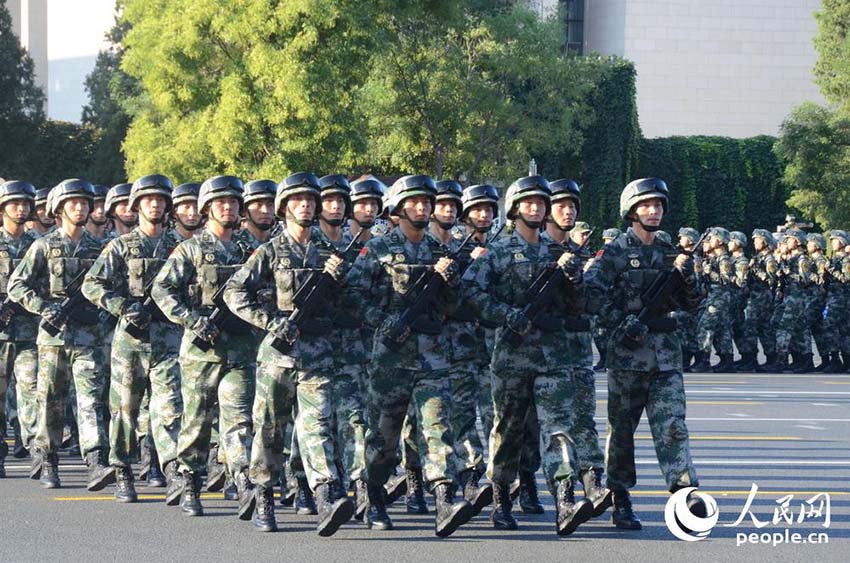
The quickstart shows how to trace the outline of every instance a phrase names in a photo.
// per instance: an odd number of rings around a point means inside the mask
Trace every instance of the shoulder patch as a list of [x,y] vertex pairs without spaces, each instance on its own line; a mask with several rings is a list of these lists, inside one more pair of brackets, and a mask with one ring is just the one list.
[[369,250],[367,246],[363,246],[360,250],[359,252],[359,256],[365,256],[368,254]]
[[601,257],[604,253],[604,249],[599,249],[595,255],[596,259],[597,258]]

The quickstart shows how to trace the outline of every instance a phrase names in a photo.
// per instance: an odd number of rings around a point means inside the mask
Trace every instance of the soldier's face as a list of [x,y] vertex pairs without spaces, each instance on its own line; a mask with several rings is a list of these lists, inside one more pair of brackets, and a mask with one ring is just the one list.
[[316,202],[313,196],[308,194],[297,194],[288,198],[286,204],[288,212],[298,220],[307,222],[312,221],[316,211]]
[[226,197],[213,200],[210,204],[210,212],[211,218],[215,218],[218,222],[224,225],[232,224],[236,226],[239,222],[239,215],[240,207],[239,200],[233,197]]
[[494,217],[493,207],[489,204],[483,203],[474,206],[470,209],[467,216],[469,221],[476,229],[481,230],[489,229],[492,225]]
[[575,244],[581,245],[585,244],[590,234],[590,231],[570,231],[570,237]]
[[40,205],[36,207],[36,213],[41,223],[47,225],[53,225],[55,221],[53,218],[47,216],[47,210],[46,205]]
[[833,252],[838,252],[842,251],[843,247],[842,242],[838,239],[831,239],[831,247]]
[[810,253],[814,253],[819,250],[819,249],[815,242],[813,241],[807,241],[807,251]]
[[190,227],[196,226],[199,224],[201,217],[197,210],[196,202],[192,201],[180,202],[175,208],[174,213],[181,223]]
[[322,215],[325,220],[332,222],[341,221],[344,216],[346,207],[344,198],[340,195],[334,194],[322,198]]
[[664,210],[661,198],[654,198],[637,203],[635,207],[635,214],[641,224],[653,227],[659,226],[663,218]]
[[680,236],[679,239],[679,245],[683,248],[688,249],[693,246],[694,243],[690,240],[690,238],[684,236]]
[[100,222],[105,221],[104,201],[99,200],[94,202],[89,217],[93,222]]
[[547,210],[544,198],[540,196],[531,196],[520,201],[518,205],[518,213],[528,221],[533,222],[541,222],[543,219]]
[[373,198],[367,198],[369,199],[360,200],[354,203],[352,215],[357,221],[363,224],[371,224],[376,220],[379,207],[379,204],[377,200]]
[[577,209],[574,201],[570,199],[562,199],[552,203],[551,214],[552,219],[556,224],[562,228],[572,227],[575,223],[577,216]]
[[137,220],[137,213],[130,208],[128,202],[124,201],[115,204],[114,215],[120,219],[124,224],[134,224]]
[[163,195],[144,195],[139,202],[139,207],[142,215],[148,222],[156,224],[161,223],[165,217],[166,201]]
[[89,202],[86,198],[78,197],[73,197],[63,202],[63,214],[67,217],[70,222],[76,226],[81,226],[85,224],[89,216],[90,206]]
[[246,212],[253,220],[257,224],[261,226],[271,226],[274,222],[273,208],[274,204],[272,199],[262,199],[250,202],[247,206]]
[[758,252],[763,251],[766,247],[767,245],[763,237],[755,237],[753,240],[754,247]]
[[799,242],[797,238],[795,237],[788,237],[785,241],[785,245],[787,250],[791,251],[797,249],[799,246]]
[[414,196],[404,199],[402,208],[406,216],[412,221],[427,222],[432,214],[432,207],[430,199],[425,196]]
[[438,220],[445,223],[455,223],[457,218],[458,211],[456,202],[443,200],[444,201],[437,201],[433,213],[434,217]]
[[4,215],[9,217],[14,223],[20,225],[25,223],[29,217],[31,208],[30,203],[25,200],[12,200],[4,205]]

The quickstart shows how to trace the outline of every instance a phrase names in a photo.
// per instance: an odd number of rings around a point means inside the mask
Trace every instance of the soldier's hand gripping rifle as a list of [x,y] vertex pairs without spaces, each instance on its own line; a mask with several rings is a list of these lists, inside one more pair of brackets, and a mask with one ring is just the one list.
[[[437,296],[444,286],[444,279],[440,273],[433,271],[422,275],[407,293],[413,293],[421,287],[412,303],[401,312],[396,322],[381,331],[383,345],[393,351],[399,350],[404,344],[410,335],[412,326],[421,317],[429,312]],[[475,234],[474,230],[465,238],[455,252],[451,253],[448,257],[454,261],[466,245]]]
[[[143,340],[148,338],[148,328],[150,320],[148,320],[148,325],[144,326],[141,326],[131,321],[127,322],[125,329],[125,331],[136,339]],[[154,276],[144,288],[144,294],[148,295],[142,303],[142,307],[148,314],[152,316],[156,304],[154,303],[150,293],[156,276]]]
[[41,323],[41,328],[54,338],[62,331],[69,316],[74,310],[78,306],[85,301],[82,290],[83,279],[88,270],[82,270],[75,276],[67,286],[66,297],[61,300],[53,313],[43,317]]
[[4,330],[9,326],[14,315],[24,312],[24,309],[17,303],[7,296],[0,305],[0,331]]
[[[553,298],[562,287],[562,282],[564,281],[563,272],[556,262],[546,267],[534,280],[526,293],[529,298],[526,305],[522,308],[521,313],[531,324],[545,311],[547,311]],[[526,334],[507,328],[505,332],[504,340],[513,348],[517,348],[524,342]],[[574,254],[579,255],[590,240],[594,231],[590,231],[586,239],[576,250]]]
[[[296,306],[287,318],[287,322],[296,330],[303,320],[311,317],[323,305],[327,302],[327,296],[329,292],[337,283],[333,276],[322,270],[311,275],[299,289],[293,297]],[[288,354],[297,340],[297,336],[290,341],[286,338],[276,337],[270,343],[272,347],[282,354]],[[344,250],[340,251],[334,247],[330,247],[333,255],[343,259],[359,240],[361,235],[367,229],[361,229]]]

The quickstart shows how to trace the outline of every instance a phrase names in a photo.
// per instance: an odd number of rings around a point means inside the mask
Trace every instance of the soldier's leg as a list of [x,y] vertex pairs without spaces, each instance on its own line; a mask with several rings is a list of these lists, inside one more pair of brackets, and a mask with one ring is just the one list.
[[341,450],[343,467],[347,477],[347,482],[361,479],[365,462],[365,434],[366,428],[364,403],[360,385],[360,377],[359,373],[364,367],[358,364],[345,365],[337,377],[332,379],[335,416],[337,427],[335,448]]
[[493,408],[492,395],[491,372],[488,364],[478,364],[476,377],[477,385],[478,416],[481,423],[483,435],[482,447],[488,439],[493,426]]
[[15,343],[8,341],[0,341],[0,443],[0,461],[6,454],[6,446],[5,439],[7,428],[7,390],[9,382],[13,372],[13,364],[15,353]]
[[634,442],[634,435],[647,402],[648,390],[646,375],[639,372],[620,370],[609,370],[608,385],[608,424],[606,444],[606,467],[608,488],[615,490],[628,490],[636,485],[636,477]]
[[483,455],[483,446],[476,425],[477,385],[476,379],[479,367],[471,363],[452,365],[450,378],[452,399],[451,420],[451,428],[455,438],[454,448],[457,459],[457,470],[470,470],[483,471],[484,464]]
[[253,409],[254,434],[251,449],[250,478],[253,483],[268,488],[273,487],[279,480],[283,465],[284,446],[288,441],[285,436],[285,428],[289,423],[295,398],[295,374],[293,368],[282,368],[269,363],[259,363],[257,370],[257,381]]
[[366,474],[370,486],[381,487],[387,482],[394,471],[397,461],[397,448],[399,443],[403,421],[410,403],[413,387],[414,374],[407,370],[386,368],[374,369],[370,366],[368,381],[369,393],[367,402],[368,422],[366,437]]
[[156,449],[159,461],[162,468],[177,457],[177,445],[180,428],[180,421],[183,409],[183,405],[180,387],[180,369],[176,357],[170,356],[151,358],[151,365],[149,370],[150,390],[150,430]]
[[181,419],[177,450],[177,456],[180,471],[199,475],[206,465],[209,452],[214,410],[217,399],[218,384],[225,365],[215,363],[182,359],[180,363],[181,371],[181,392],[184,408]]
[[38,377],[38,350],[34,342],[19,342],[15,345],[17,353],[14,366],[17,382],[17,394],[18,416],[23,444],[28,448],[30,441],[35,437],[38,408],[37,387]]
[[65,416],[65,409],[71,377],[67,353],[63,346],[38,346],[38,379],[37,384],[38,404],[37,427],[35,438],[35,445],[46,454],[52,454],[57,453],[62,443]]
[[[150,408],[150,388],[147,384],[140,399],[139,412],[136,425],[137,441],[142,442],[147,438],[151,431]],[[144,379],[148,379],[147,374],[146,374]]]
[[119,344],[113,348],[110,391],[110,409],[112,413],[109,429],[109,440],[110,446],[109,463],[114,466],[127,467],[138,461],[140,454],[137,427],[141,402],[147,386],[147,374],[149,361],[148,354],[125,346],[121,346],[121,332],[118,333]]
[[303,462],[298,435],[297,427],[294,422],[298,415],[297,402],[293,395],[293,408],[291,414],[292,425],[290,433],[289,446],[288,469],[290,476],[296,479],[306,479],[306,473]]
[[690,451],[688,430],[685,419],[686,407],[685,392],[682,374],[677,371],[669,371],[648,379],[649,385],[646,407],[647,415],[660,467],[671,492],[683,487],[699,486]]
[[600,469],[604,467],[604,457],[599,442],[598,432],[595,419],[596,406],[595,377],[593,370],[586,367],[581,367],[573,369],[572,376],[574,388],[573,393],[572,422],[572,438],[575,447],[579,471],[585,471],[593,469]]
[[520,466],[520,449],[526,435],[526,414],[531,406],[532,388],[531,375],[515,370],[493,372],[492,389],[494,409],[494,425],[490,435],[489,448],[490,459],[487,470],[488,477],[497,485],[508,486],[516,479]]
[[224,460],[232,475],[235,476],[248,468],[250,460],[250,450],[253,432],[251,413],[254,397],[255,365],[228,365],[223,371],[217,390],[220,415],[220,450],[224,450]]
[[420,424],[415,406],[412,401],[408,404],[408,408],[401,431],[401,436],[402,458],[401,463],[404,468],[408,470],[422,470],[422,461],[420,456],[419,443]]
[[556,494],[558,483],[566,479],[574,482],[577,477],[577,465],[575,448],[571,436],[572,432],[571,417],[574,389],[571,373],[567,371],[558,371],[535,376],[533,386],[534,402],[539,428],[539,437],[542,453],[542,467],[552,494]]
[[109,444],[105,414],[106,408],[103,398],[106,387],[105,374],[101,369],[105,362],[102,357],[103,346],[74,347],[71,359],[71,365],[76,393],[81,452],[85,455],[96,450],[106,451]]
[[298,403],[298,413],[295,423],[305,471],[311,489],[315,490],[319,485],[341,481],[335,462],[335,446],[331,423],[333,413],[331,377],[327,373],[311,370],[299,370],[296,391],[296,399]]
[[421,439],[420,450],[423,455],[423,473],[430,490],[441,484],[457,484],[457,477],[454,456],[454,439],[451,426],[452,398],[451,380],[448,370],[432,370],[416,373],[412,391],[412,401],[415,405],[420,431],[419,435]]

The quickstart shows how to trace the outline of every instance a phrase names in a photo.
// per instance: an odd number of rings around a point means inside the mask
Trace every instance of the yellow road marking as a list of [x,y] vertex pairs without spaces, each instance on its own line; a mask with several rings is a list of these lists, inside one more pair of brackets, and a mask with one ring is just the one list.
[[822,381],[821,383],[829,385],[850,385],[850,381]]
[[[804,438],[793,436],[733,436],[711,435],[691,435],[689,440],[708,441],[799,441]],[[642,440],[652,439],[651,434],[636,434],[634,438]],[[808,440],[811,441],[818,441],[816,440]]]
[[[92,495],[90,496],[80,496],[58,497],[54,497],[54,500],[61,501],[97,501],[114,500],[114,495]],[[139,494],[138,497],[141,500],[165,500],[165,494]],[[202,493],[200,498],[211,500],[223,500],[223,493]]]

